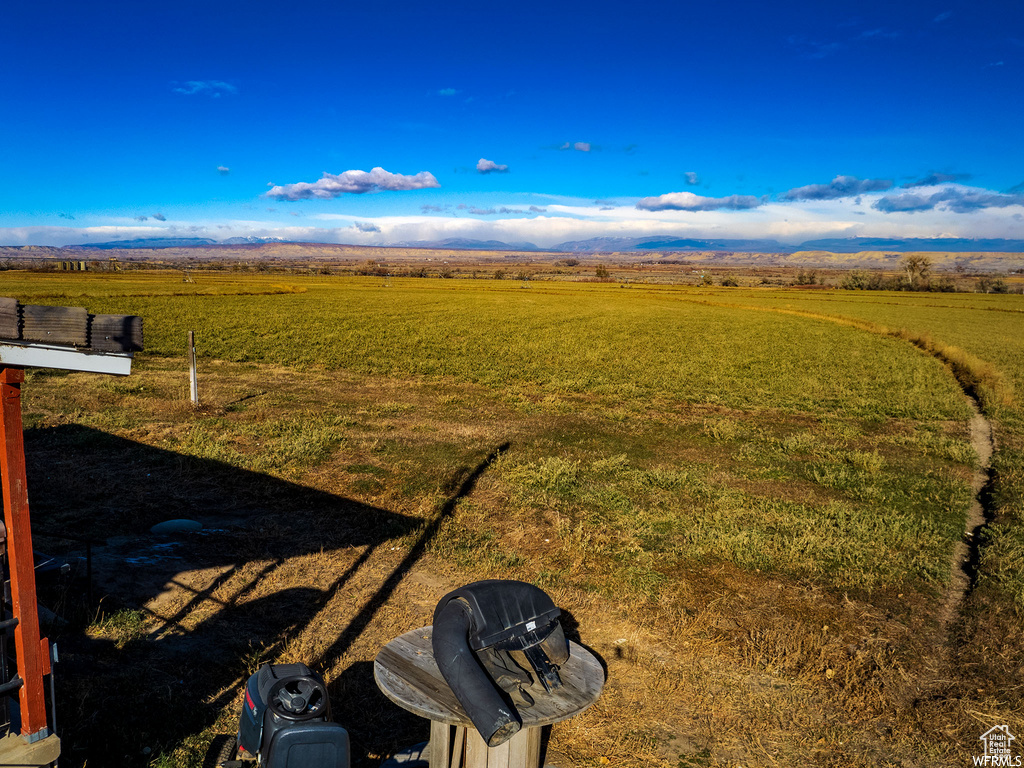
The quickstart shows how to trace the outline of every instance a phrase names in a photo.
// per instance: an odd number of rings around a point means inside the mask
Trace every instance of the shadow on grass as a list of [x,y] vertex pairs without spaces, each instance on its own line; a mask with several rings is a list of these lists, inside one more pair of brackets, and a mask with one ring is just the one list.
[[[62,766],[109,765],[140,766],[211,725],[261,661],[274,658],[351,580],[381,545],[416,533],[410,551],[367,599],[348,625],[337,629],[336,639],[315,658],[304,659],[313,669],[326,669],[358,640],[427,548],[443,523],[507,444],[492,451],[474,468],[466,467],[459,486],[432,520],[425,521],[215,461],[176,454],[77,425],[26,432],[30,495],[37,548],[82,555],[82,540],[100,541],[92,547],[96,597],[102,596],[103,616],[139,615],[137,609],[171,588],[192,592],[185,606],[161,614],[161,629],[121,641],[88,639],[82,631],[98,614],[97,606],[85,605],[83,586],[50,596],[70,624],[48,632],[60,642],[62,662],[57,668],[59,729],[63,742]],[[352,731],[356,765],[371,765],[365,755],[395,748],[426,725],[390,704],[377,692],[369,662],[357,662],[331,684],[335,717]],[[351,550],[355,558],[326,587],[297,584],[254,598],[286,560],[301,555]],[[204,532],[171,538],[153,536],[148,530],[156,523],[178,517],[203,521]],[[207,568],[213,580],[200,589],[189,587],[180,574]],[[230,597],[216,596],[230,582],[234,590]],[[321,574],[310,582],[325,584]]]

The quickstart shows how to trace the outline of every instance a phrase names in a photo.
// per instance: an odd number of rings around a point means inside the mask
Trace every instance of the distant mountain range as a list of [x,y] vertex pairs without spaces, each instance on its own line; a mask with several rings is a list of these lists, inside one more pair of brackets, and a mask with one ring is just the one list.
[[[825,251],[835,253],[853,253],[865,251],[889,251],[899,253],[917,251],[944,252],[987,252],[1024,253],[1024,240],[990,238],[986,239],[952,238],[829,238],[805,241],[797,245],[786,245],[775,240],[759,239],[720,239],[710,240],[663,237],[637,238],[598,237],[585,240],[563,242],[549,248],[541,248],[532,243],[453,238],[437,241],[417,241],[390,243],[386,246],[436,249],[505,251],[522,252],[602,253],[630,251],[706,252],[710,251],[783,254],[801,251]],[[140,249],[198,247],[233,245],[283,244],[292,242],[273,238],[247,237],[233,237],[220,242],[207,238],[146,238],[65,246],[71,249]]]
[[267,244],[268,243],[279,243],[288,242],[281,238],[270,237],[240,236],[236,236],[218,242],[223,245]]
[[217,241],[207,238],[177,238],[168,237],[164,238],[141,238],[129,240],[71,245],[64,247],[70,249],[125,249],[189,247],[216,245]]
[[709,240],[662,237],[629,238],[621,237],[597,237],[585,240],[564,242],[550,249],[561,252],[586,253],[631,251],[719,251],[771,253],[787,253],[802,249],[800,247],[784,245],[774,240],[761,240],[731,239]]
[[867,251],[911,252],[916,251],[949,252],[1024,252],[1024,240],[949,238],[873,238],[859,237],[810,240],[796,245],[787,245],[774,240],[758,239],[729,239],[709,240],[669,238],[665,237],[631,238],[598,237],[580,241],[564,242],[548,250],[564,252],[589,253],[625,251],[716,251],[762,253],[788,253],[817,250],[838,253],[853,253]]
[[248,245],[287,242],[279,238],[264,238],[248,236],[250,237],[233,237],[220,241],[207,238],[186,237],[178,238],[171,237],[141,238],[129,240],[70,245],[64,247],[71,249],[141,249],[195,247],[205,247],[219,245]]
[[1019,253],[1024,252],[1024,240],[992,238],[984,239],[954,238],[915,238],[899,239],[858,237],[860,238],[833,238],[807,241],[801,244],[799,250],[822,250],[838,253],[846,253],[864,251],[895,251],[899,252],[918,251],[949,252],[1004,252]]
[[502,241],[492,240],[485,241],[461,238],[450,238],[439,241],[414,241],[391,243],[387,246],[396,247],[405,247],[435,249],[508,251],[530,251],[551,250],[555,249],[542,249],[532,243],[526,242],[519,242],[507,243]]

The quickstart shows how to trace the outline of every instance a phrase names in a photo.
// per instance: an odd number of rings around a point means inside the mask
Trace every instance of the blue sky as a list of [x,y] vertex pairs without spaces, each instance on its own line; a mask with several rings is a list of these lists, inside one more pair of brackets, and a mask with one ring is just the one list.
[[460,237],[551,244],[594,236],[766,237],[791,242],[823,236],[1024,237],[1024,4],[1017,2],[703,3],[675,2],[639,4],[469,3],[182,2],[171,4],[40,2],[8,4],[0,13],[0,244],[70,244],[153,236],[266,236],[326,242],[381,243]]

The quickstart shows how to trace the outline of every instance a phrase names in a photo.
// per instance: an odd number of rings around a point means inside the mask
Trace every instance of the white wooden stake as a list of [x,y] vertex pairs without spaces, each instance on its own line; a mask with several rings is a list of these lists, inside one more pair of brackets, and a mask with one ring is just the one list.
[[196,356],[194,335],[194,331],[188,331],[189,374],[191,401],[194,407],[199,405],[196,363]]

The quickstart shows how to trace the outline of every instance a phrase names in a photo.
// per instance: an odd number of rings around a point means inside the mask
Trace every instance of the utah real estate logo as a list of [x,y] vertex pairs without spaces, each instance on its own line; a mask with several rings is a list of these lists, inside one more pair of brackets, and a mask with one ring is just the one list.
[[1009,766],[1013,767],[1022,766],[1022,755],[1013,756],[1012,751],[1012,744],[1016,739],[1010,731],[1008,725],[999,725],[991,728],[981,735],[979,739],[983,744],[983,754],[973,756],[973,766]]

